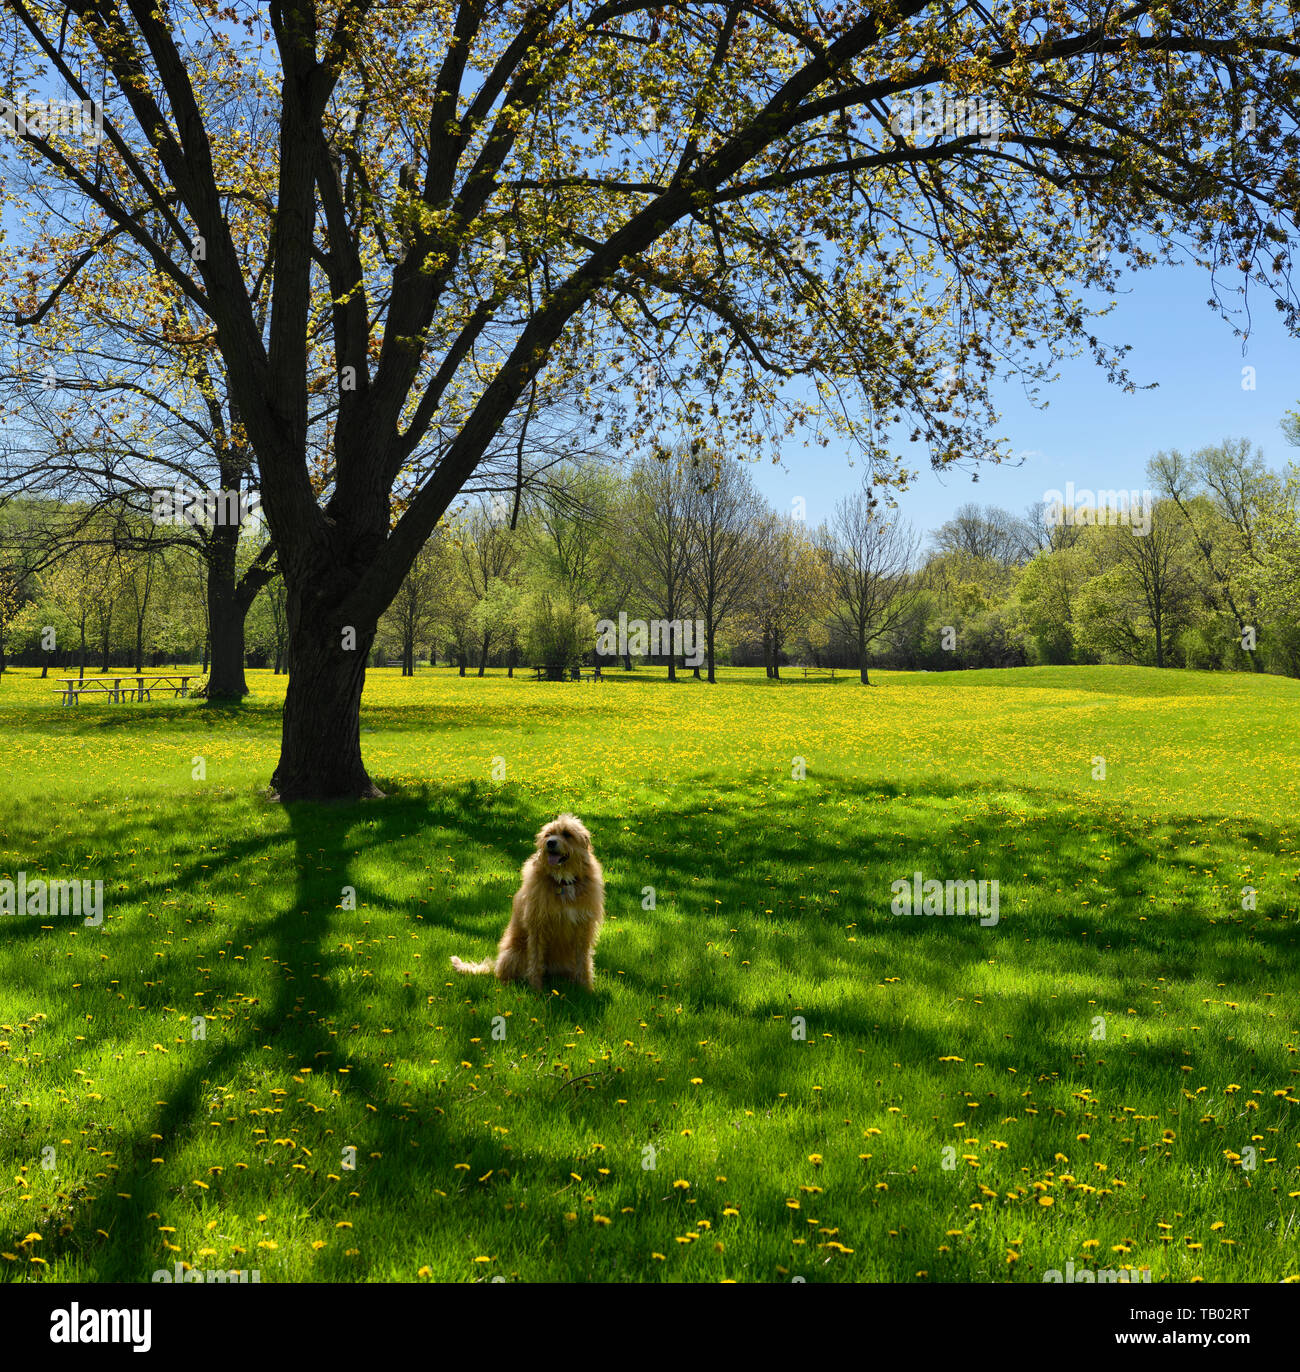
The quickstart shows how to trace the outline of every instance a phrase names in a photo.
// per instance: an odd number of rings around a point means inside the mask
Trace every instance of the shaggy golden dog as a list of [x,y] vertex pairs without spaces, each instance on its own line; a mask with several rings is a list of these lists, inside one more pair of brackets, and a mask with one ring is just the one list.
[[590,832],[574,815],[565,813],[548,823],[536,836],[536,850],[522,866],[520,887],[513,899],[512,915],[495,957],[472,965],[454,956],[450,960],[456,971],[467,974],[493,973],[502,983],[526,978],[534,989],[542,990],[544,975],[564,975],[588,990],[593,989],[594,970],[593,951],[604,916],[603,872],[593,853]]

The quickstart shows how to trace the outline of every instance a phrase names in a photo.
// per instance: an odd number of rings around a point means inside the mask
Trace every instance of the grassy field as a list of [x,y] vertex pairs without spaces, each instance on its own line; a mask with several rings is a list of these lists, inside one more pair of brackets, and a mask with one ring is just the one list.
[[[1150,1269],[1152,1280],[1295,1280],[1300,1272],[1300,854],[1300,682],[1109,667],[938,674],[879,674],[877,687],[730,670],[716,687],[648,671],[596,685],[371,672],[362,717],[367,764],[390,798],[355,806],[274,806],[263,797],[277,751],[281,679],[253,672],[247,707],[219,712],[188,702],[61,707],[32,670],[0,678],[0,877],[103,879],[104,922],[0,917],[0,1280],[143,1280],[178,1263],[281,1280],[1041,1281],[1049,1268]],[[592,995],[558,981],[544,994],[450,974],[448,955],[487,956],[504,926],[519,867],[541,822],[568,807],[585,818],[606,871],[608,912]],[[892,913],[892,883],[913,876],[999,882],[999,921]]]

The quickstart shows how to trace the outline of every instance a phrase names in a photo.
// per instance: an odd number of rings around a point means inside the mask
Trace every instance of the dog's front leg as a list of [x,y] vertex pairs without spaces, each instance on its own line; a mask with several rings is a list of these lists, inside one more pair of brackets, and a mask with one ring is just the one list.
[[577,961],[574,980],[584,989],[588,991],[594,991],[594,955],[589,952],[584,959],[580,957]]
[[526,964],[526,976],[533,989],[540,992],[543,988],[543,979],[545,968],[545,961],[540,939],[535,937],[529,940]]

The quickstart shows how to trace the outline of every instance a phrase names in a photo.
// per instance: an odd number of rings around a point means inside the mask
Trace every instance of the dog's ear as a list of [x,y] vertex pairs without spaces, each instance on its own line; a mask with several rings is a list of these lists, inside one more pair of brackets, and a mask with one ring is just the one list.
[[571,817],[572,825],[573,830],[583,843],[589,852],[592,848],[592,838],[590,832],[582,822],[575,817]]

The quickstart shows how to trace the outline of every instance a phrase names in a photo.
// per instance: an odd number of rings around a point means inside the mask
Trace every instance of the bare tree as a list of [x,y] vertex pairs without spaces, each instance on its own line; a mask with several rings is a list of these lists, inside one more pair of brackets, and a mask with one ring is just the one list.
[[[628,532],[627,565],[642,598],[671,623],[680,620],[689,596],[689,572],[692,556],[687,507],[689,480],[679,454],[644,457],[634,465],[631,475],[631,497],[628,508],[631,526]],[[676,650],[680,645],[670,642],[664,645],[668,659],[668,680],[676,681]]]
[[1023,521],[1005,509],[992,505],[981,507],[972,502],[966,502],[959,507],[952,518],[939,527],[933,536],[934,545],[940,553],[957,552],[988,559],[1009,567],[1027,560],[1033,553],[1027,546],[1029,537]]
[[741,606],[755,574],[755,545],[752,531],[764,515],[762,503],[745,468],[721,455],[700,456],[687,467],[690,480],[686,500],[687,584],[704,621],[707,680],[715,684],[716,637],[721,627]]
[[866,494],[860,492],[837,503],[831,528],[823,531],[821,540],[827,561],[832,599],[831,618],[856,645],[861,684],[869,685],[867,652],[870,645],[907,617],[917,594],[917,581],[911,574],[920,544],[908,525],[888,521]]

